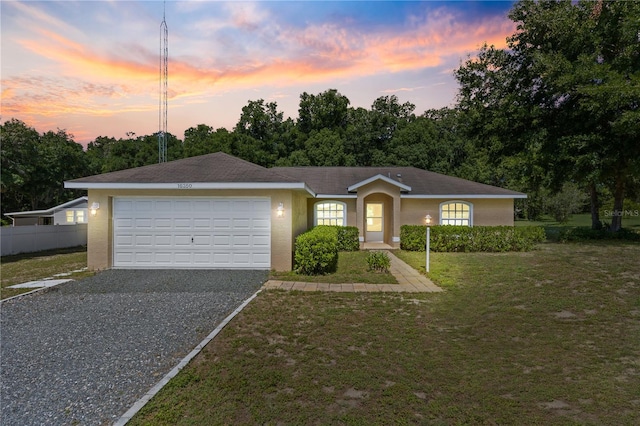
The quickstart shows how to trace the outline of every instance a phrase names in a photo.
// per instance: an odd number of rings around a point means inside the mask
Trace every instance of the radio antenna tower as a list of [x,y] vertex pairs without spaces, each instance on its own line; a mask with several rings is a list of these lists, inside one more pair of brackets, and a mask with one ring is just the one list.
[[168,121],[168,29],[165,18],[166,6],[166,2],[163,2],[163,20],[160,26],[160,75],[159,118],[158,145],[159,163],[167,162],[167,138],[166,140]]

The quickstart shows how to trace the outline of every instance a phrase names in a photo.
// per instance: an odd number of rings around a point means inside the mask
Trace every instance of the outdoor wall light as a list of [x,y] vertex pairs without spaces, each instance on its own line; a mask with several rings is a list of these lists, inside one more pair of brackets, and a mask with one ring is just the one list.
[[100,207],[100,204],[97,202],[93,202],[90,207],[90,212],[92,216],[96,216],[97,212],[97,211]]
[[277,217],[283,217],[284,215],[284,204],[281,202],[280,202],[277,208]]

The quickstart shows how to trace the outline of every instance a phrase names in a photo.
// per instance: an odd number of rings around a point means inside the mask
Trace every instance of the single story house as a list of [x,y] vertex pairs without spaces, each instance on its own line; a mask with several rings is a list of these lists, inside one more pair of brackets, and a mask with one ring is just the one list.
[[88,197],[84,196],[45,210],[39,210],[20,212],[15,212],[5,213],[5,216],[12,218],[13,226],[46,225],[71,225],[87,223],[88,211]]
[[361,243],[380,242],[395,247],[399,246],[400,226],[404,224],[424,224],[426,215],[431,215],[434,224],[477,225],[514,225],[514,198],[526,198],[525,194],[410,167],[285,167],[265,168],[221,152],[66,181],[65,188],[86,189],[94,213],[89,218],[88,241],[88,268],[93,269],[118,268],[239,268],[292,270],[295,236],[318,224],[357,226]]

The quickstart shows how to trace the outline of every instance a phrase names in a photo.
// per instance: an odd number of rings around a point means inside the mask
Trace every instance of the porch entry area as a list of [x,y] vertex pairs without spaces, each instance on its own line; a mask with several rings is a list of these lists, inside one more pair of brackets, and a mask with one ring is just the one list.
[[384,204],[380,202],[368,202],[366,206],[365,235],[365,242],[373,243],[378,242],[380,243],[384,241]]

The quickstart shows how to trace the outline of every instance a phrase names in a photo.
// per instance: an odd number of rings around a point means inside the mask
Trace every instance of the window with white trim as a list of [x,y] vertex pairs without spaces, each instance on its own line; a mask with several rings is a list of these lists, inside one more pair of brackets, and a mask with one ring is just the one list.
[[315,204],[314,215],[315,225],[329,225],[346,226],[346,203],[335,201],[323,201]]
[[66,216],[66,223],[85,223],[86,221],[85,215],[85,211],[83,210],[68,210],[65,212]]
[[460,201],[444,202],[440,206],[440,224],[445,225],[472,226],[472,209],[473,205],[470,203]]

